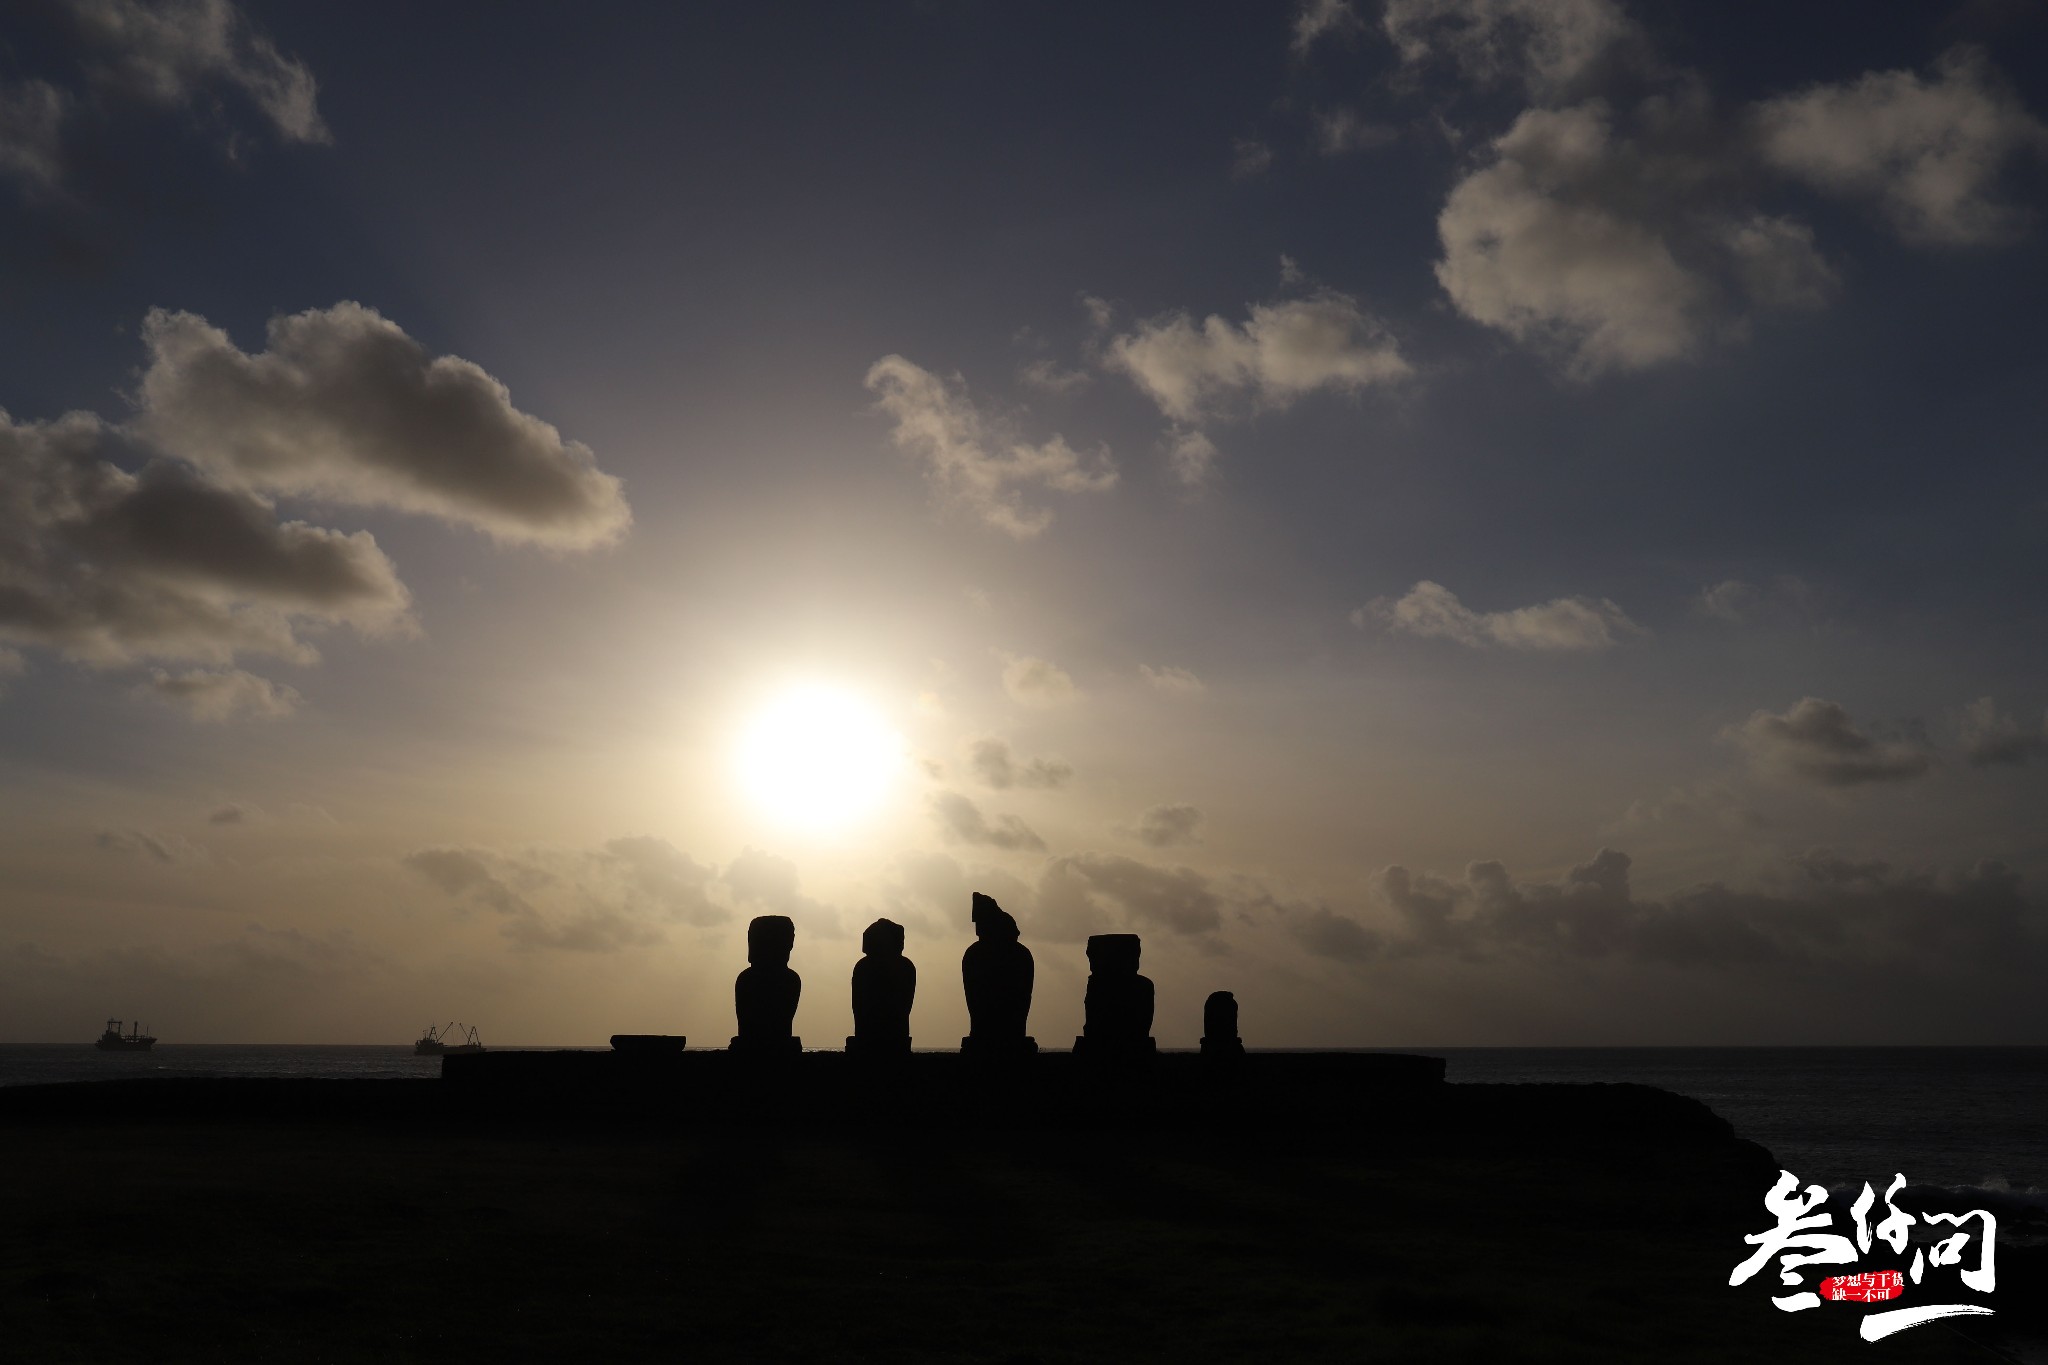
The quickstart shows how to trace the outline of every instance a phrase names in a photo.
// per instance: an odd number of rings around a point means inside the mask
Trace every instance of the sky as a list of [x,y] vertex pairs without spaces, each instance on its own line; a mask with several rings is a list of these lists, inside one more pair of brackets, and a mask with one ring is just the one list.
[[85,1041],[115,1014],[174,1042],[394,1042],[458,1018],[496,1044],[593,1044],[618,1031],[725,1041],[749,917],[793,918],[806,1043],[838,1046],[862,927],[884,915],[906,926],[919,1046],[949,1046],[967,1027],[957,967],[977,889],[1013,913],[1038,964],[1032,1033],[1051,1047],[1080,1032],[1089,934],[1140,933],[1162,1047],[1193,1046],[1208,992],[1233,990],[1250,1046],[2048,1043],[2038,998],[2048,947],[2048,471],[2040,437],[2048,374],[2048,5],[1355,0],[1049,6],[982,0],[710,6],[40,0],[0,23],[0,1040]]

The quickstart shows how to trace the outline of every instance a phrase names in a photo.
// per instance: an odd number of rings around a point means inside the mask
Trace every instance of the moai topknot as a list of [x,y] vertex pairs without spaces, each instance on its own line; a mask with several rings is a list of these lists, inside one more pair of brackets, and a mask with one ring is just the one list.
[[1204,1008],[1204,1035],[1201,1040],[1201,1054],[1207,1057],[1241,1057],[1246,1053],[1238,1032],[1238,1007],[1233,994],[1228,991],[1217,991],[1208,996]]
[[739,1032],[731,1041],[731,1051],[760,1055],[801,1053],[801,1040],[793,1035],[792,1026],[801,991],[800,977],[787,965],[794,941],[794,922],[785,916],[760,916],[749,922],[747,937],[749,966],[738,975],[735,985],[735,1001]]
[[1149,1056],[1157,1050],[1150,1032],[1154,1011],[1154,984],[1138,972],[1142,942],[1136,934],[1091,935],[1086,943],[1091,972],[1086,986],[1084,1034],[1075,1040],[1075,1052],[1104,1057]]
[[908,1055],[911,1045],[909,1018],[916,987],[916,968],[904,954],[904,927],[883,917],[864,930],[862,945],[864,956],[856,963],[852,975],[852,1005],[856,1032],[846,1040],[847,1052],[865,1055]]
[[962,961],[962,974],[970,1020],[970,1034],[961,1041],[962,1052],[991,1056],[1036,1054],[1036,1041],[1025,1034],[1035,973],[1031,952],[1021,944],[1017,922],[990,897],[978,892],[973,894],[972,917],[978,940],[967,948]]

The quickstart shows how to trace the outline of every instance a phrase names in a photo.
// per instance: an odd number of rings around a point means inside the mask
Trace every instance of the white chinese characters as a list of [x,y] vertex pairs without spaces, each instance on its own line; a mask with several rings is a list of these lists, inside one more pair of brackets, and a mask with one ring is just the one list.
[[[1796,1175],[1783,1170],[1763,1200],[1777,1224],[1769,1230],[1743,1237],[1757,1249],[1731,1272],[1729,1286],[1744,1285],[1774,1259],[1778,1262],[1780,1284],[1796,1289],[1803,1285],[1802,1267],[1817,1265],[1854,1265],[1881,1240],[1895,1256],[1903,1256],[1916,1222],[1958,1228],[1954,1234],[1935,1240],[1930,1248],[1917,1246],[1906,1274],[1883,1270],[1825,1279],[1818,1293],[1808,1289],[1773,1297],[1775,1307],[1791,1313],[1821,1306],[1822,1301],[1880,1303],[1912,1294],[1905,1281],[1918,1288],[1930,1267],[1958,1267],[1962,1288],[1986,1295],[1995,1289],[1996,1220],[1988,1211],[1974,1210],[1963,1214],[1932,1212],[1917,1217],[1898,1208],[1894,1199],[1907,1182],[1898,1173],[1884,1194],[1885,1214],[1873,1227],[1869,1219],[1877,1198],[1867,1181],[1850,1209],[1855,1239],[1832,1231],[1834,1216],[1823,1209],[1829,1192],[1817,1183],[1800,1192]],[[1909,1327],[1944,1317],[1992,1314],[1991,1308],[1965,1303],[1912,1305],[1866,1314],[1858,1332],[1865,1341],[1875,1341]],[[1965,1250],[1975,1240],[1975,1266],[1964,1266]],[[1963,1229],[1975,1220],[1982,1220],[1974,1232]]]

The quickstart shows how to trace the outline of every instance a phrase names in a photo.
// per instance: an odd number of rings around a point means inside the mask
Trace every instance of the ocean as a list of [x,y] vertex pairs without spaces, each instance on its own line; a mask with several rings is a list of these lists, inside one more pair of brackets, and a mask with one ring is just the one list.
[[[1990,1191],[2040,1208],[2048,1182],[2048,1047],[1693,1048],[1413,1048],[1399,1049],[1444,1056],[1452,1083],[1640,1082],[1697,1098],[1732,1123],[1739,1135],[1760,1143],[1804,1182],[1856,1189],[1866,1180],[1880,1189],[1897,1173],[1914,1183]],[[415,1056],[410,1047],[162,1044],[144,1054],[99,1053],[88,1045],[0,1045],[0,1085],[87,1081],[126,1076],[434,1077],[440,1060]]]

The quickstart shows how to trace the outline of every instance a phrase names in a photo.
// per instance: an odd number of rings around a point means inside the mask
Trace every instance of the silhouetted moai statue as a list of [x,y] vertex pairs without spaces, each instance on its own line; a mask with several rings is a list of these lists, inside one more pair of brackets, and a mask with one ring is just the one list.
[[1150,1032],[1154,1011],[1154,983],[1138,973],[1142,941],[1136,934],[1091,935],[1086,943],[1090,972],[1086,988],[1084,1034],[1076,1038],[1074,1051],[1104,1057],[1148,1056],[1157,1051]]
[[971,1031],[961,1044],[962,1052],[991,1056],[1012,1056],[1036,1054],[1036,1041],[1025,1034],[1035,971],[1032,954],[1021,942],[1017,922],[991,898],[979,892],[973,894],[972,917],[978,940],[967,948],[961,963]]
[[749,922],[747,937],[749,966],[736,978],[735,997],[739,1033],[731,1041],[732,1051],[759,1054],[801,1053],[801,1040],[792,1034],[793,1017],[800,999],[800,976],[787,966],[794,939],[794,923],[785,916],[760,916]]
[[856,1033],[846,1039],[846,1051],[866,1055],[904,1055],[910,1052],[909,1018],[916,987],[916,968],[903,954],[904,927],[883,917],[864,930],[862,945],[864,956],[856,963],[852,975],[852,1004]]
[[1212,1057],[1242,1057],[1246,1051],[1238,1032],[1238,1007],[1233,994],[1227,991],[1217,991],[1208,996],[1204,1008],[1204,1035],[1201,1041],[1201,1054]]

